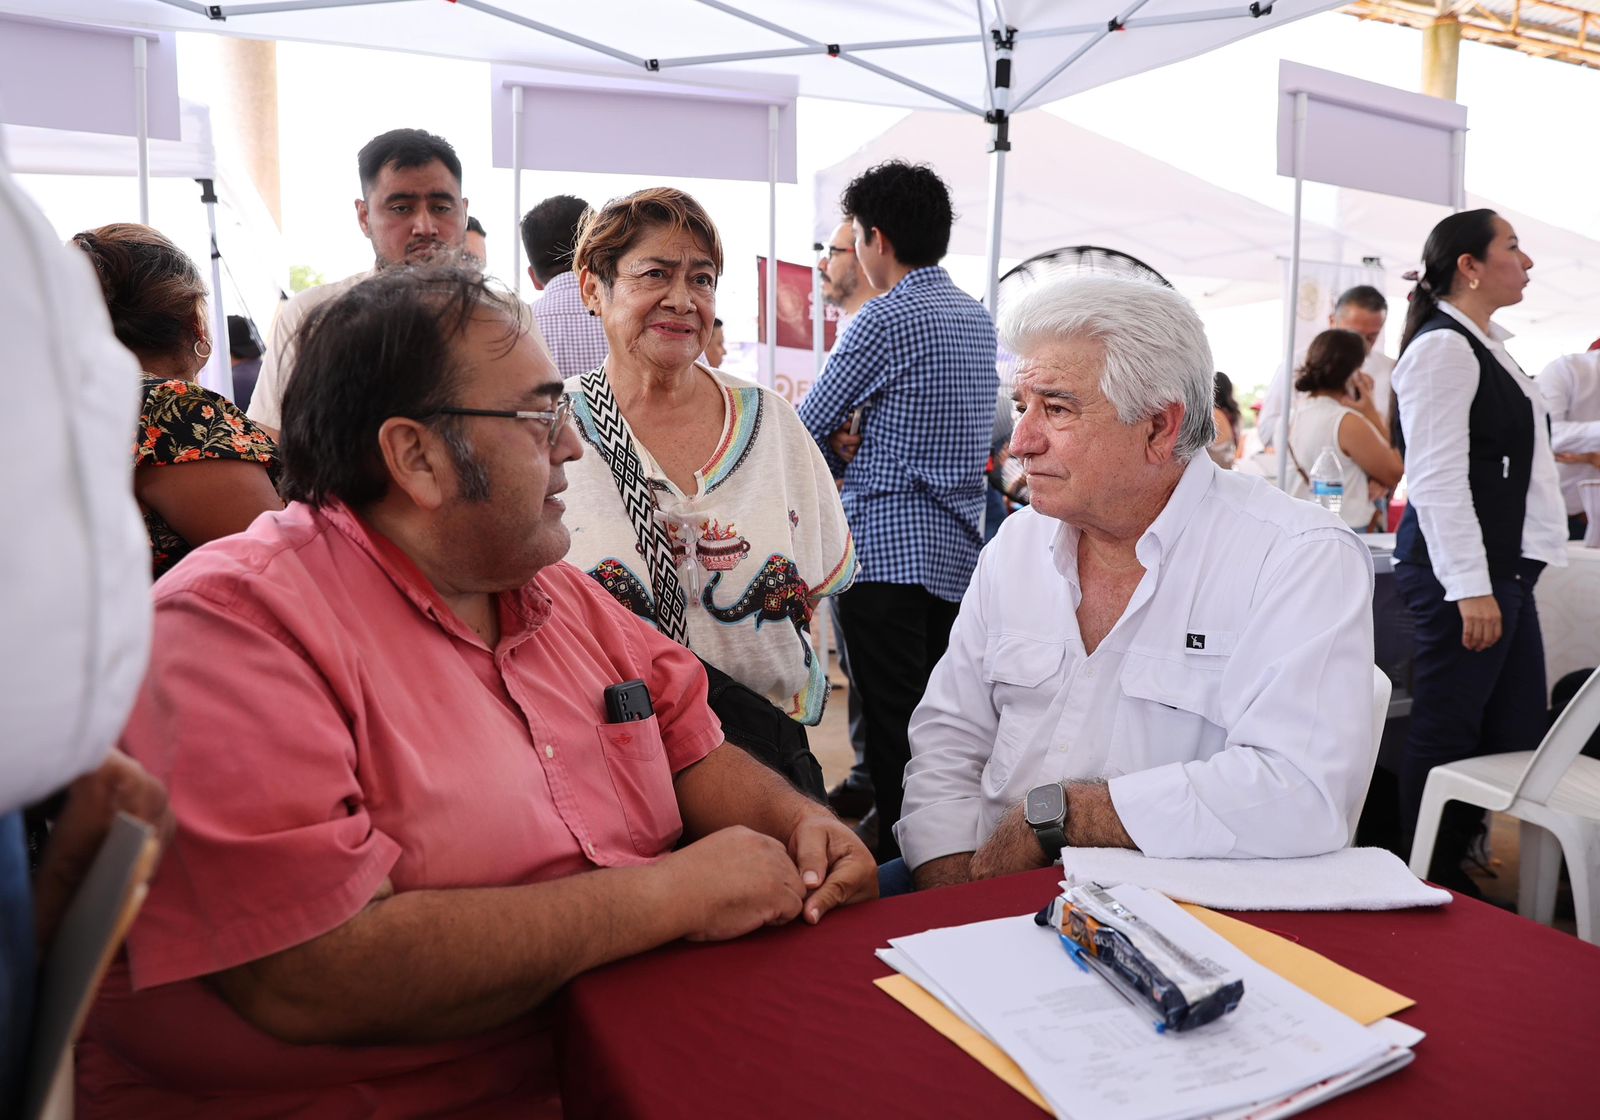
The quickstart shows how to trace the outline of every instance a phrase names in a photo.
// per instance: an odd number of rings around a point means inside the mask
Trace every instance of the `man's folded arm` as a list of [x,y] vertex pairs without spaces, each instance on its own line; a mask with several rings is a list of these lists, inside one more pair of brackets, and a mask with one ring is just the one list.
[[1222,676],[1222,711],[1228,746],[1208,759],[1172,764],[1112,778],[1108,786],[1118,816],[1135,844],[1147,855],[1158,857],[1288,857],[1318,854],[1345,846],[1350,840],[1348,816],[1365,789],[1372,766],[1373,629],[1371,614],[1371,560],[1362,543],[1347,531],[1330,529],[1299,537],[1276,549],[1264,568],[1248,624]]
[[209,977],[212,983],[240,1015],[265,1032],[291,1043],[379,1044],[438,1040],[468,1036],[500,1026],[533,1009],[568,980],[584,971],[694,933],[708,904],[698,887],[691,848],[649,866],[599,870],[532,885],[497,888],[392,892],[387,886],[359,913],[335,929],[309,942]]

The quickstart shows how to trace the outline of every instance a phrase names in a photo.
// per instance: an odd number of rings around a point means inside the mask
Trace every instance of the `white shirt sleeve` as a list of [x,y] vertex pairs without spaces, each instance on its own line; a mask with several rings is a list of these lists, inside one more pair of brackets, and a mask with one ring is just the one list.
[[115,339],[91,266],[79,250],[65,248],[0,160],[0,243],[8,248],[7,266],[0,270],[0,364],[20,387],[7,401],[8,434],[0,443],[0,511],[26,534],[0,551],[0,814],[40,799],[98,765],[122,729],[147,663],[150,626],[150,547],[131,491],[132,455],[139,408],[139,364]]
[[1398,401],[1406,447],[1405,462],[1409,501],[1415,506],[1435,577],[1443,585],[1447,602],[1488,594],[1492,591],[1485,548],[1469,485],[1469,413],[1479,385],[1480,366],[1469,342],[1455,330],[1434,330],[1414,339],[1394,370],[1392,386]]
[[299,303],[299,296],[281,303],[270,330],[257,381],[247,413],[248,418],[277,432],[282,426],[281,406],[283,387],[292,368],[291,356],[287,354],[288,344],[303,316]]
[[984,549],[966,592],[944,656],[939,661],[907,729],[914,749],[904,777],[905,792],[901,818],[894,831],[907,865],[914,869],[931,860],[956,853],[975,851],[980,842],[983,805],[982,774],[994,748],[999,719],[982,668],[988,637],[984,601],[986,585],[994,574],[995,549]]
[[1573,416],[1574,403],[1577,397],[1577,380],[1580,372],[1571,355],[1555,359],[1540,375],[1536,383],[1545,401],[1551,417],[1552,450],[1556,453],[1587,453],[1600,451],[1600,418],[1578,418]]
[[1289,388],[1289,379],[1285,374],[1284,367],[1279,366],[1270,382],[1262,401],[1262,406],[1257,418],[1258,434],[1263,447],[1274,447],[1277,443],[1281,418]]
[[1293,537],[1269,556],[1236,649],[1222,671],[1218,717],[1226,731],[1226,747],[1205,759],[1172,763],[1111,778],[1109,791],[1124,828],[1145,855],[1164,858],[1279,858],[1318,854],[1345,846],[1350,840],[1350,818],[1365,793],[1372,768],[1373,624],[1371,614],[1372,570],[1370,555],[1353,533],[1319,529]]

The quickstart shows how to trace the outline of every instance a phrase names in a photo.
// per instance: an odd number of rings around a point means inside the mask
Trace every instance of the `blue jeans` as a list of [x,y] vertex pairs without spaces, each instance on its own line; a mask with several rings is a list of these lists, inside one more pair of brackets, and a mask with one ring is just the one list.
[[36,965],[31,890],[23,817],[20,810],[0,816],[0,1114],[9,1115],[20,1108],[21,1077],[29,1039]]
[[878,867],[878,875],[880,898],[885,898],[912,893],[915,888],[911,871],[903,858],[897,857]]

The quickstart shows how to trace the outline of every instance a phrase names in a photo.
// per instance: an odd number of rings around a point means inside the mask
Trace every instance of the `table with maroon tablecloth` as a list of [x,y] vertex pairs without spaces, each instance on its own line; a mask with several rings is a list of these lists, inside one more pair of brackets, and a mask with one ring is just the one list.
[[[676,1118],[974,1117],[983,1120],[1036,1120],[1041,1112],[870,982],[891,972],[873,954],[894,935],[1037,910],[1056,892],[1060,868],[870,903],[830,913],[817,927],[794,925],[717,945],[676,944],[584,975],[567,987],[557,1004],[562,1093],[568,1119]],[[1448,907],[1390,912],[1239,913],[1245,921],[1286,936],[1418,1001],[1397,1018],[1428,1033],[1408,1068],[1318,1108],[1318,1117],[1560,1117],[1600,1114],[1600,948],[1470,899],[1459,898]]]

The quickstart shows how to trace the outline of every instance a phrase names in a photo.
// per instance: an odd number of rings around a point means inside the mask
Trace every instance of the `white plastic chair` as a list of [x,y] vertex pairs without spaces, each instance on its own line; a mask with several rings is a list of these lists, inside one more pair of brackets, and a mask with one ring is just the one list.
[[1600,722],[1600,671],[1595,671],[1581,687],[1536,750],[1481,756],[1435,767],[1428,775],[1410,860],[1411,871],[1424,878],[1429,870],[1444,804],[1454,799],[1517,818],[1521,824],[1518,913],[1547,925],[1552,920],[1561,859],[1566,859],[1573,893],[1578,937],[1600,945],[1600,760],[1581,755],[1581,749]]
[[1349,830],[1347,846],[1354,843],[1358,824],[1370,788],[1371,780],[1377,764],[1383,732],[1387,721],[1393,684],[1382,669],[1374,665],[1373,674],[1373,734],[1368,763],[1365,771],[1366,781],[1361,794],[1348,818]]

